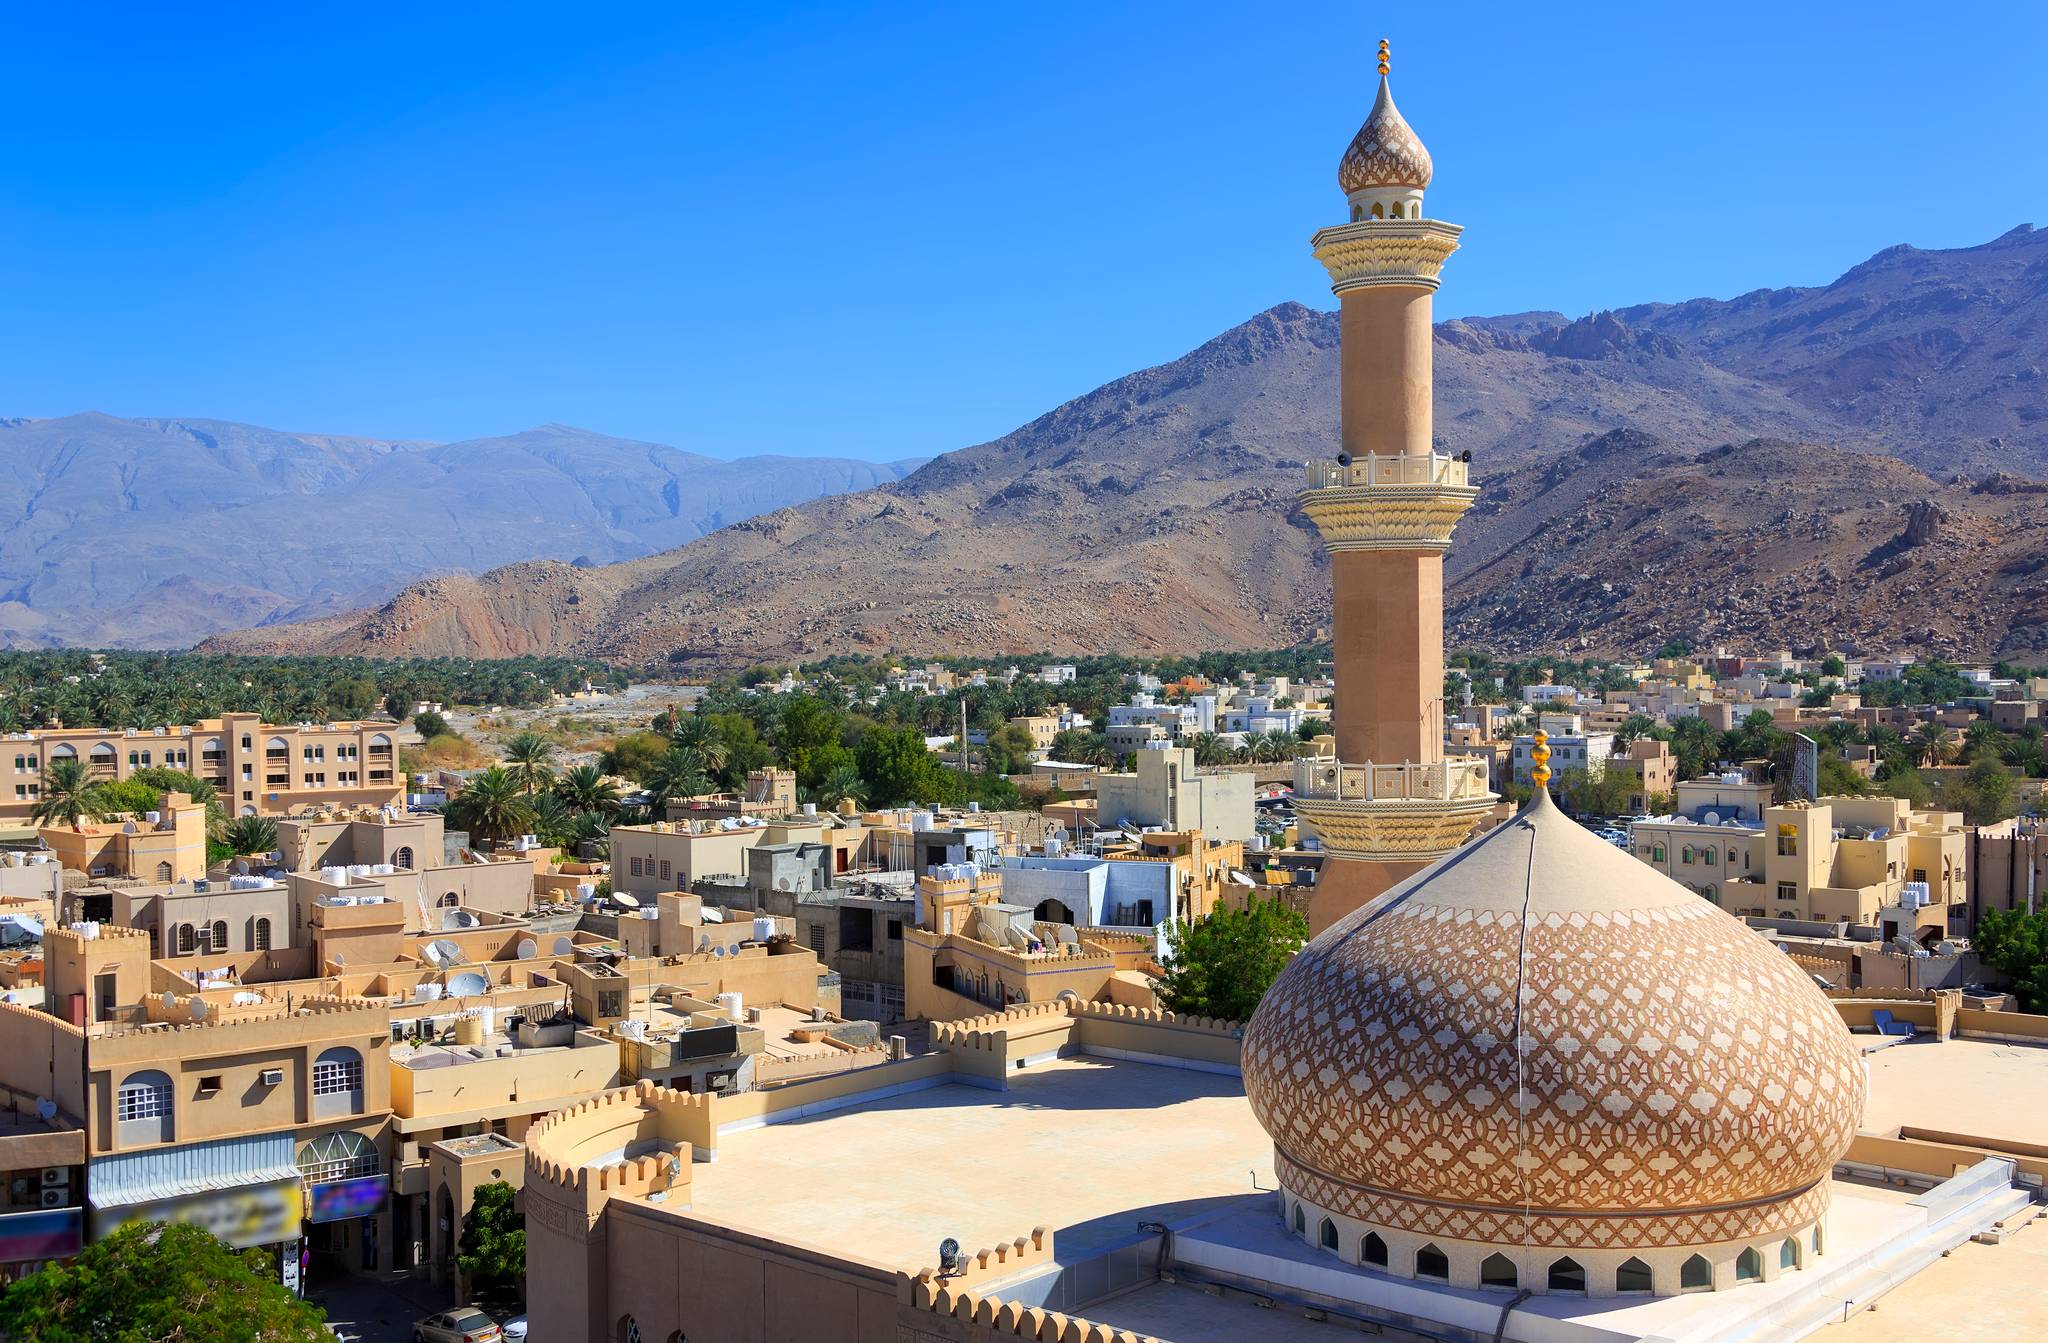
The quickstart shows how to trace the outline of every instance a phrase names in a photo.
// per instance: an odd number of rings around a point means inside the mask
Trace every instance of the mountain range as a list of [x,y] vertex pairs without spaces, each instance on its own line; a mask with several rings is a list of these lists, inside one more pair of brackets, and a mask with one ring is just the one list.
[[[1944,251],[1890,247],[1828,285],[1624,308],[1572,320],[1555,311],[1443,321],[1435,331],[1437,445],[1471,453],[1482,496],[1449,554],[1451,638],[1497,651],[1636,651],[1669,637],[2021,657],[2048,649],[2048,248],[2048,235],[2024,226],[1981,246]],[[1171,363],[1116,379],[993,442],[938,456],[902,479],[771,510],[667,551],[591,568],[542,559],[414,585],[361,610],[214,637],[207,646],[248,650],[491,655],[543,650],[707,668],[855,650],[985,654],[1274,646],[1317,637],[1328,624],[1328,562],[1294,501],[1303,462],[1335,451],[1336,317],[1290,302],[1259,314]]]
[[674,546],[740,519],[819,496],[894,481],[918,463],[768,456],[720,460],[659,444],[624,440],[559,424],[507,436],[440,443],[303,434],[200,419],[125,419],[90,413],[50,419],[0,418],[0,642],[12,645],[187,646],[201,634],[343,611],[384,600],[405,584],[449,571],[479,571],[540,556],[596,566]]

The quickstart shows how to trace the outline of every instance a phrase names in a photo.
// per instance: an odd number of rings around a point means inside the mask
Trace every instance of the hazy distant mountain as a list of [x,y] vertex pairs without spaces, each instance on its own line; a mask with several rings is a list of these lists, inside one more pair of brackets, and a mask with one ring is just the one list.
[[[2022,228],[1980,247],[1943,252],[1890,248],[1828,286],[1626,309],[1571,321],[1554,312],[1444,321],[1436,332],[1438,444],[1472,452],[1485,499],[1461,527],[1450,558],[1453,637],[1505,650],[1563,647],[1627,650],[1680,633],[1798,646],[1814,638],[1971,653],[2048,651],[2048,500],[2028,478],[2048,475],[2048,235]],[[812,656],[838,648],[911,651],[1178,650],[1277,645],[1313,636],[1328,622],[1327,560],[1296,506],[1301,461],[1334,451],[1337,325],[1333,315],[1285,303],[1175,361],[1113,381],[994,442],[940,456],[901,481],[770,512],[664,553],[595,569],[524,563],[471,579],[423,584],[362,612],[219,639],[218,646],[407,654],[563,650],[617,658],[719,663]]]
[[420,577],[545,557],[598,566],[680,544],[762,511],[895,480],[916,464],[766,456],[721,461],[676,449],[553,424],[506,437],[440,444],[289,433],[220,421],[139,419],[84,414],[48,420],[0,419],[0,637],[12,644],[185,646],[214,631],[345,610],[382,599]]

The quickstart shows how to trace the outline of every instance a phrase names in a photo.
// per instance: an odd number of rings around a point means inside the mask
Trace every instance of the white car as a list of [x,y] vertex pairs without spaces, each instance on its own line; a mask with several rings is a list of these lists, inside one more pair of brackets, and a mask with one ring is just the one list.
[[502,1326],[504,1338],[512,1343],[517,1343],[528,1338],[528,1323],[526,1317],[519,1315],[503,1321]]
[[412,1343],[501,1343],[505,1336],[504,1331],[482,1311],[472,1307],[462,1307],[436,1314],[416,1322],[412,1332]]

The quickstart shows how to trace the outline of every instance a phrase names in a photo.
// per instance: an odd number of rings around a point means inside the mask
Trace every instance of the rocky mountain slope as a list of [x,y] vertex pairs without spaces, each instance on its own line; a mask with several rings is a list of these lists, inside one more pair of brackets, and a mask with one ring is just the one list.
[[130,420],[84,414],[47,420],[0,419],[0,643],[183,646],[199,634],[359,607],[426,575],[491,567],[540,556],[599,565],[668,548],[764,510],[895,480],[914,464],[774,457],[721,461],[658,444],[627,441],[555,424],[504,437],[441,444],[298,434],[207,420]]
[[[1628,309],[1572,321],[1546,312],[1442,322],[1436,337],[1438,445],[1472,453],[1485,500],[1461,528],[1450,559],[1453,637],[1498,649],[1635,649],[1673,634],[1797,645],[1816,641],[1974,653],[2028,653],[2048,645],[2048,519],[2032,479],[2048,472],[2048,236],[2022,228],[1981,247],[1936,253],[1891,248],[1828,286]],[[662,554],[590,570],[539,562],[412,588],[367,611],[215,639],[220,647],[409,654],[505,653],[543,649],[707,665],[813,656],[841,648],[976,652],[1272,646],[1315,636],[1328,619],[1327,563],[1293,501],[1303,461],[1332,451],[1337,383],[1335,317],[1289,303],[1257,316],[1174,362],[1114,381],[991,443],[944,455],[899,482],[763,514]]]

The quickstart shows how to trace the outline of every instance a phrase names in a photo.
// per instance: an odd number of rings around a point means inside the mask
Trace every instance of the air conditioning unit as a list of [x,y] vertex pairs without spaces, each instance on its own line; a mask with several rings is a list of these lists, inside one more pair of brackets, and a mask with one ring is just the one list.
[[70,1169],[66,1167],[52,1167],[43,1169],[41,1176],[41,1183],[44,1188],[59,1187],[68,1187],[70,1180]]
[[70,1197],[68,1189],[60,1188],[47,1188],[41,1191],[40,1206],[44,1208],[60,1208],[68,1205]]
[[269,1068],[261,1071],[260,1076],[261,1084],[267,1086],[277,1086],[282,1084],[284,1080],[284,1070],[280,1068]]

